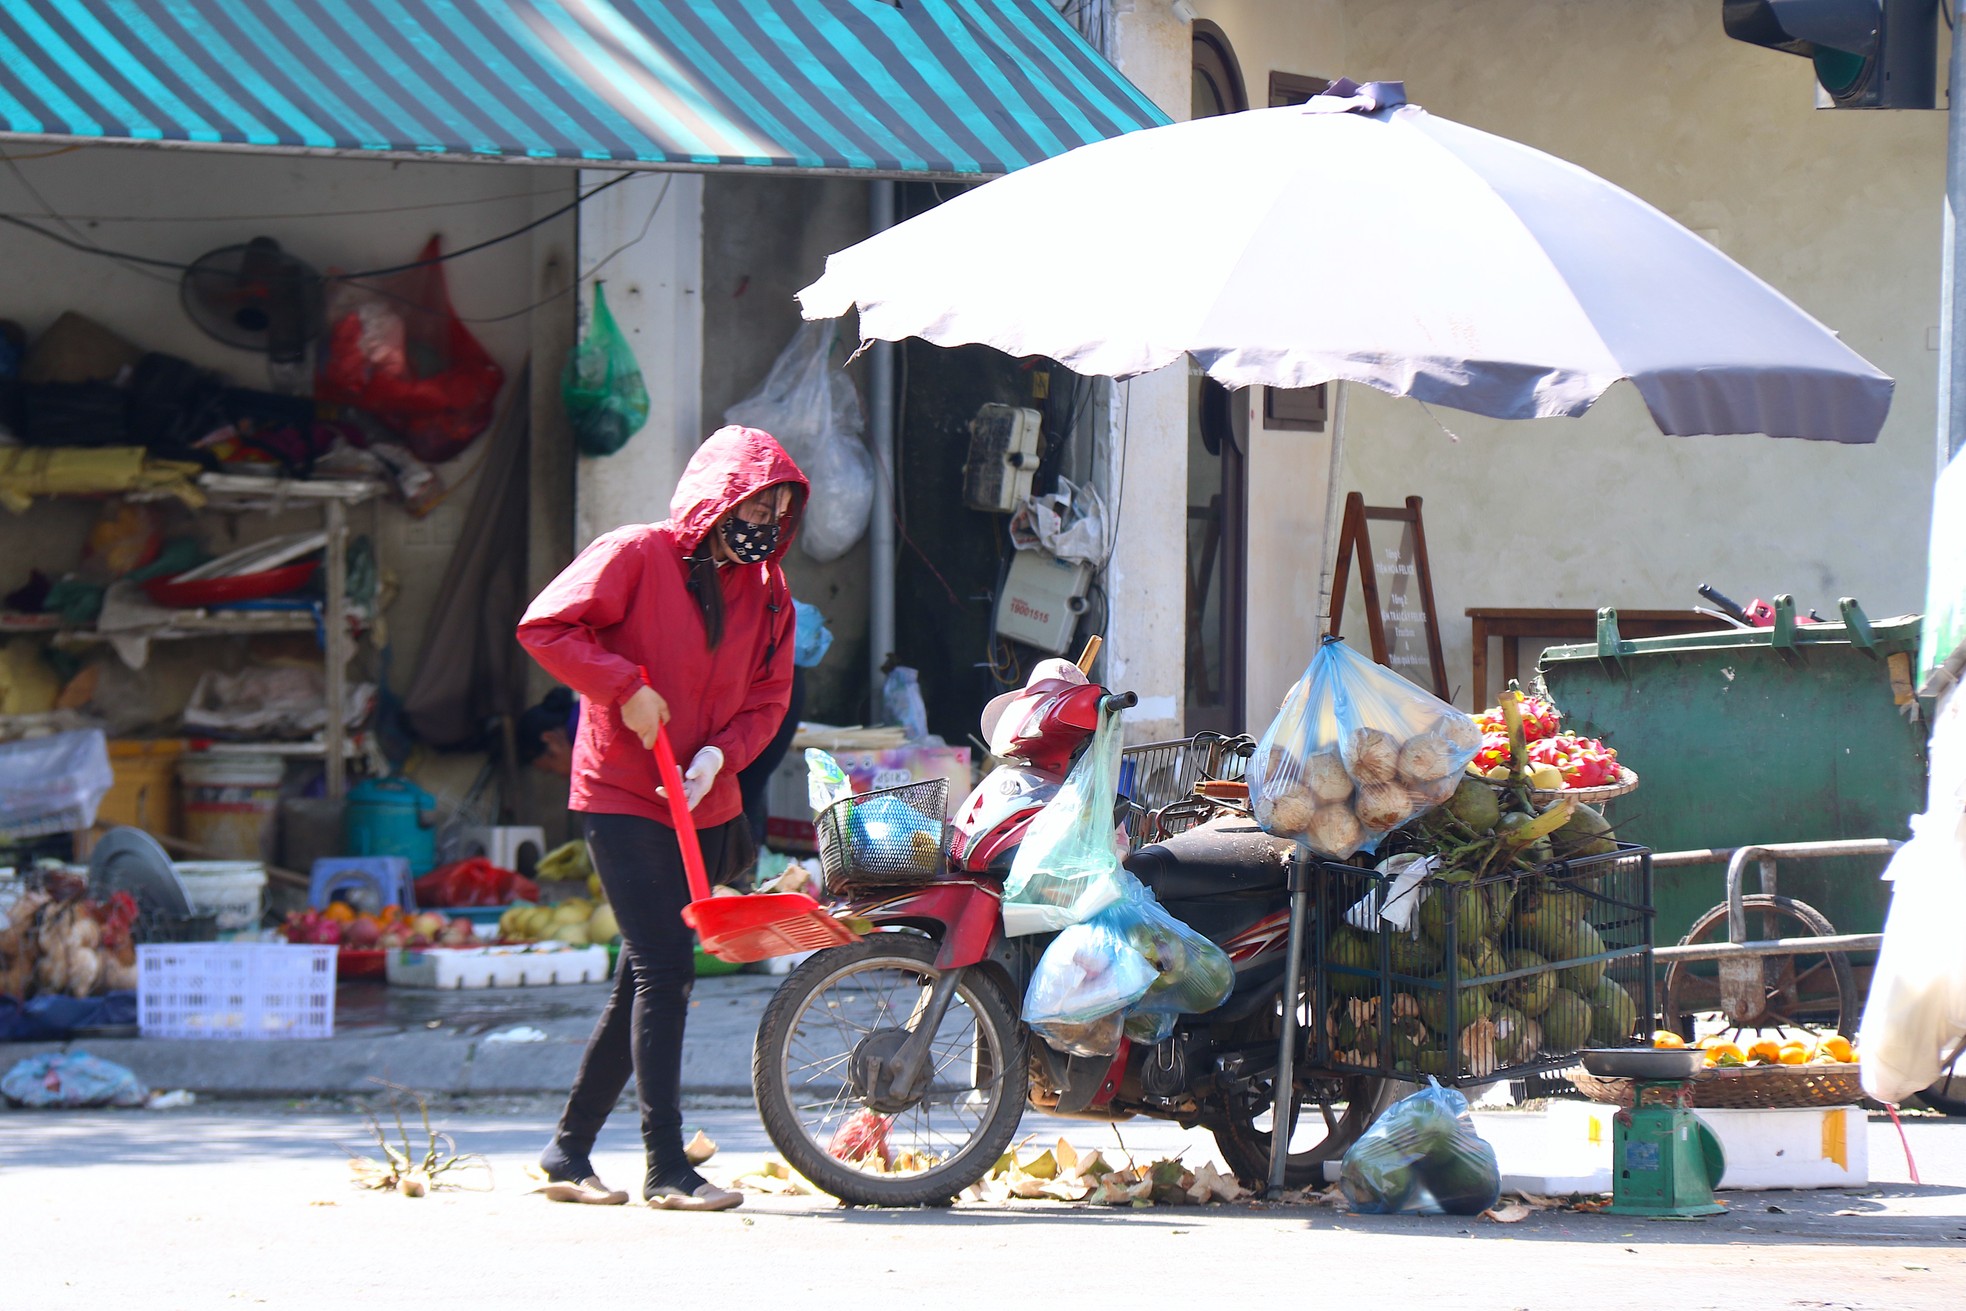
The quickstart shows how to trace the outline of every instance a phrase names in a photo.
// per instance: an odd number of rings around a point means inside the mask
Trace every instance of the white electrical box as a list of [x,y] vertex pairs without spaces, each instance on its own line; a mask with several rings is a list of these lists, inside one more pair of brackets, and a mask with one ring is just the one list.
[[1041,416],[1037,410],[994,403],[983,405],[969,424],[971,438],[964,479],[965,505],[977,510],[1010,513],[1029,492],[1038,464]]
[[1069,649],[1091,579],[1092,567],[1084,562],[1063,562],[1039,550],[1016,551],[996,611],[997,635],[1055,654],[1063,654]]

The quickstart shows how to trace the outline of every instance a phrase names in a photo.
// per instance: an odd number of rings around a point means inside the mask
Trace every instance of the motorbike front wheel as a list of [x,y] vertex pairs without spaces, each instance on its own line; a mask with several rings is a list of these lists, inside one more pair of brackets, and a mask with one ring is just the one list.
[[754,1093],[767,1133],[793,1170],[847,1203],[912,1207],[946,1201],[986,1175],[1014,1136],[1026,1100],[1026,1034],[995,980],[979,969],[966,970],[929,1045],[927,1090],[903,1104],[884,1094],[877,1071],[913,1033],[937,978],[934,943],[910,933],[878,933],[850,945],[823,951],[794,970],[773,996],[761,1021],[752,1058]]

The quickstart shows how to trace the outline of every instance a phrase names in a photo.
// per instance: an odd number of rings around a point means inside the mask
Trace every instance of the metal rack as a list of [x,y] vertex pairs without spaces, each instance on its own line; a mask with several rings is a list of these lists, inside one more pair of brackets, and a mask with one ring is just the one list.
[[[281,513],[311,508],[321,512],[327,537],[324,571],[326,598],[319,628],[323,650],[326,701],[329,711],[319,743],[261,743],[221,744],[221,748],[291,756],[321,755],[325,760],[328,797],[344,795],[350,739],[343,717],[348,663],[353,654],[353,641],[346,618],[347,584],[348,509],[380,493],[383,484],[367,479],[288,479],[226,473],[202,473],[195,483],[205,502],[200,511]],[[145,634],[154,640],[185,640],[221,636],[312,632],[317,628],[314,615],[300,612],[246,612],[187,610],[168,627]],[[0,632],[45,633],[60,640],[99,641],[108,637],[91,628],[67,628],[32,617],[16,617],[0,623]],[[132,501],[175,499],[169,492],[138,490],[120,494]]]

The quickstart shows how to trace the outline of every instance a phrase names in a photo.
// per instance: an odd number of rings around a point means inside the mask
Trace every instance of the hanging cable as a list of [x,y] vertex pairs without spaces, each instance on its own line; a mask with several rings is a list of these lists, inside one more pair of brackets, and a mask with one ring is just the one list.
[[[449,262],[516,238],[576,209],[599,194],[639,175],[638,171],[626,171],[584,193],[562,206],[519,227],[485,240],[423,260],[385,267],[331,275],[330,280],[350,281],[384,276]],[[15,216],[0,214],[0,221],[82,253],[183,273],[194,266],[183,262],[139,255],[68,237]],[[43,199],[43,208],[50,208]]]

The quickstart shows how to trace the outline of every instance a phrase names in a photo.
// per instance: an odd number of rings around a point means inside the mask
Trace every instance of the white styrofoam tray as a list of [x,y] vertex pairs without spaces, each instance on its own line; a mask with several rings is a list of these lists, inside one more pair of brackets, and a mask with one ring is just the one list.
[[602,946],[573,947],[553,942],[465,948],[403,949],[390,954],[385,965],[390,985],[416,988],[449,989],[532,986],[606,981],[610,974],[609,952]]

